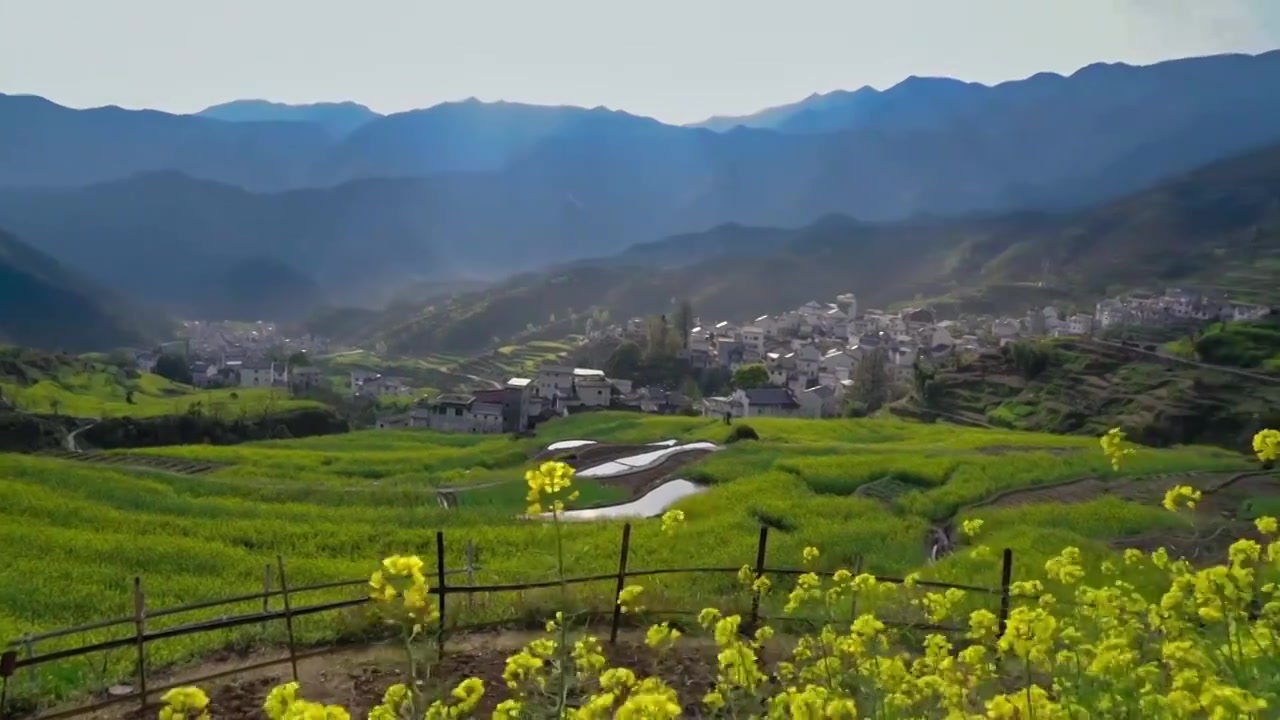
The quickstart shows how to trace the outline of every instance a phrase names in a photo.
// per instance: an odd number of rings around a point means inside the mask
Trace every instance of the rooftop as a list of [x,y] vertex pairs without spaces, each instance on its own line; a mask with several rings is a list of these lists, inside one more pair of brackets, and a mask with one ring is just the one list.
[[743,391],[751,405],[783,407],[793,407],[798,406],[790,390],[783,388],[758,388]]

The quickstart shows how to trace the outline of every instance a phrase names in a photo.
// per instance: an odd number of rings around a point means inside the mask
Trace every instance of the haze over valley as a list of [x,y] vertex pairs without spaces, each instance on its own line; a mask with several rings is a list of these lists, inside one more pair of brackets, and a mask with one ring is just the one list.
[[[877,224],[926,221],[961,247],[968,217],[1020,219],[1025,213],[1080,213],[1224,159],[1260,152],[1280,139],[1280,52],[1179,59],[1146,66],[1098,63],[1064,76],[1048,73],[990,86],[955,79],[910,77],[886,89],[830,93],[741,117],[677,127],[619,111],[469,100],[383,116],[353,103],[296,106],[236,101],[190,115],[108,108],[74,110],[34,96],[0,96],[0,227],[101,287],[177,317],[300,320],[327,306],[380,307],[407,289],[479,280],[501,284],[505,275],[619,253],[672,236],[711,231],[729,235],[756,226],[798,230],[831,215]],[[835,251],[849,258],[849,285],[866,269],[856,234],[828,229]],[[875,294],[887,302],[908,300],[921,290],[909,276]],[[1003,270],[1003,280],[1035,280],[1039,267]],[[964,286],[981,279],[968,274],[948,281]],[[673,279],[675,295],[697,290]],[[731,236],[720,253],[733,256]]]

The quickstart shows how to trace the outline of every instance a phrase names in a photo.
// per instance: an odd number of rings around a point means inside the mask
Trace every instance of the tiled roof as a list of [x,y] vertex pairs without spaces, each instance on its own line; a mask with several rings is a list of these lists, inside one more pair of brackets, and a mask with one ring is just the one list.
[[749,403],[752,405],[786,407],[795,407],[797,403],[789,390],[784,388],[758,388],[744,391]]

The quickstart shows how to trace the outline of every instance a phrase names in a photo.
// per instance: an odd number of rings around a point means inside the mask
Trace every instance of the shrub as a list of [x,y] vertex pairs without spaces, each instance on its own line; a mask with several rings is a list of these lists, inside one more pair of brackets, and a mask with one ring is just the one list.
[[750,425],[740,424],[733,427],[725,441],[726,444],[731,444],[743,440],[760,440],[759,435]]

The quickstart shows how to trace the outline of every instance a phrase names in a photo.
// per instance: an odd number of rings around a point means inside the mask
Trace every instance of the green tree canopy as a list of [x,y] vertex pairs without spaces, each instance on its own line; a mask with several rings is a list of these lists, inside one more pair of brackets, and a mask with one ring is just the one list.
[[751,389],[765,387],[770,384],[770,377],[767,368],[762,364],[748,364],[740,367],[733,373],[733,387],[740,389]]
[[179,356],[170,354],[163,354],[157,360],[154,373],[177,383],[191,384],[193,380],[189,367],[184,359]]
[[643,351],[637,343],[628,341],[620,344],[605,363],[604,369],[607,376],[613,378],[635,380],[644,360]]

